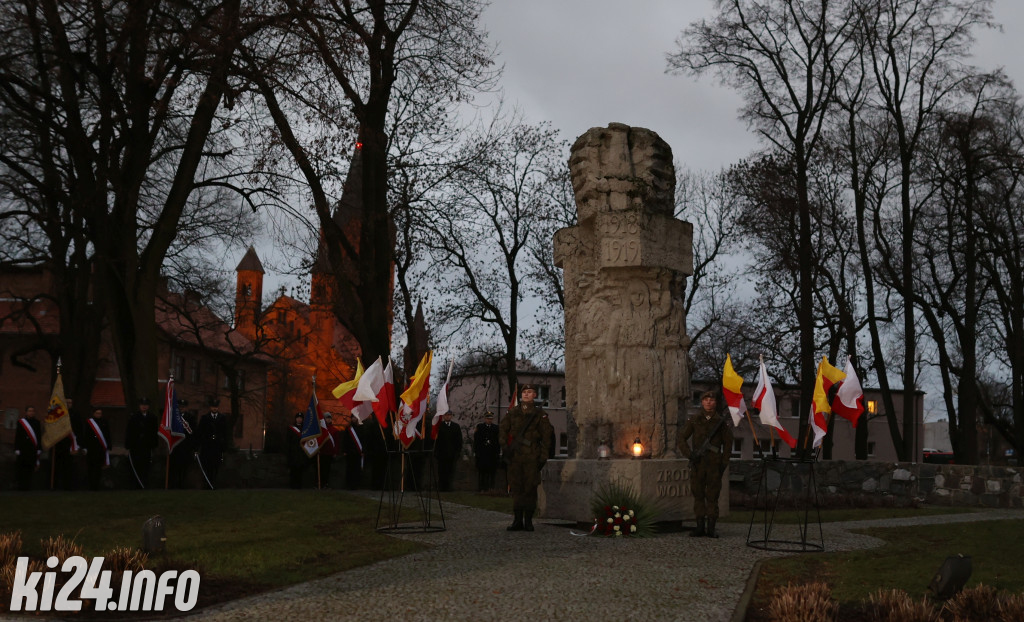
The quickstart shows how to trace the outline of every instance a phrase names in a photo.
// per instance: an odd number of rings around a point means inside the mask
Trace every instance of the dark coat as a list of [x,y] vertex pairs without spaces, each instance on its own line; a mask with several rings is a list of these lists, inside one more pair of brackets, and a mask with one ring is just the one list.
[[434,448],[434,452],[438,459],[451,462],[456,460],[460,457],[463,443],[463,439],[461,427],[456,423],[452,421],[442,421],[438,423],[438,433]]
[[157,415],[151,411],[144,413],[137,411],[129,419],[126,430],[125,447],[130,451],[138,453],[148,453],[155,449],[158,443],[158,431],[159,423]]
[[215,418],[212,413],[208,413],[201,418],[196,431],[201,454],[205,457],[220,458],[222,452],[230,446],[231,427],[225,414],[219,412]]
[[493,423],[489,424],[485,422],[477,425],[474,434],[474,455],[477,468],[482,469],[495,469],[498,467],[500,450],[499,445],[499,437],[498,426]]
[[[16,462],[22,466],[35,465],[41,448],[42,438],[42,431],[40,422],[34,418],[22,418],[16,423],[15,442],[15,449],[18,453]],[[27,422],[29,426],[35,433],[35,441],[32,437],[23,427],[23,422]]]

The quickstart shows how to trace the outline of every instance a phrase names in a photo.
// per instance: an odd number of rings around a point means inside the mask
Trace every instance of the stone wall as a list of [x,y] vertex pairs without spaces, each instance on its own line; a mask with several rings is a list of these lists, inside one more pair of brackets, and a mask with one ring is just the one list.
[[[925,504],[953,506],[1018,508],[1024,506],[1024,469],[1007,467],[858,461],[823,461],[815,464],[815,479],[820,501],[824,507],[845,507],[906,506]],[[753,506],[763,468],[761,460],[733,460],[730,464],[730,502],[734,509]],[[806,469],[787,470],[783,497],[788,501],[793,499],[784,492],[798,489],[808,480]],[[769,484],[775,489],[782,477],[781,472],[770,468]]]

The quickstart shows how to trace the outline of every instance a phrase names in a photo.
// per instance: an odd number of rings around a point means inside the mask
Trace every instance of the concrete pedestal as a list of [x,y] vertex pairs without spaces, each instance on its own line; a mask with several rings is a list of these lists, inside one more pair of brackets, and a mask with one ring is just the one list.
[[[605,485],[616,483],[631,485],[644,498],[660,504],[662,510],[657,520],[693,520],[693,500],[690,487],[690,463],[684,459],[646,459],[636,460],[622,459],[618,460],[548,460],[542,472],[542,483],[539,491],[538,508],[540,517],[578,522],[592,522],[594,518],[590,505],[596,493]],[[728,513],[729,488],[728,469],[723,475],[723,486],[719,501],[719,515],[725,517]]]

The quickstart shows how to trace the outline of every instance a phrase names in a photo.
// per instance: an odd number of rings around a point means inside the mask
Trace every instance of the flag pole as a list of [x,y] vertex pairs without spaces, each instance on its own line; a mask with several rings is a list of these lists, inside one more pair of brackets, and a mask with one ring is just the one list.
[[749,408],[746,408],[744,412],[746,418],[750,426],[755,444],[757,446],[759,455],[763,458],[764,455],[757,435],[752,422],[752,418],[750,414]]
[[[55,480],[56,444],[50,447],[50,462],[51,466],[50,481],[50,489],[54,490]],[[58,378],[60,377],[62,364],[61,357],[58,357],[56,368]],[[70,415],[66,413],[66,417]]]
[[[169,479],[170,455],[172,450],[170,441],[168,444],[168,452],[165,459],[165,490],[169,490]],[[173,409],[169,419],[173,427]],[[173,372],[169,374],[169,385],[173,378]],[[165,389],[165,411],[167,407],[166,392]]]

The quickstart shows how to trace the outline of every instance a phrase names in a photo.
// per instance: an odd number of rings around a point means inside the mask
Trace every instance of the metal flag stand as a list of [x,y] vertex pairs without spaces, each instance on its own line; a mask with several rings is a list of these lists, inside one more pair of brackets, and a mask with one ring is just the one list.
[[[790,552],[824,552],[824,542],[815,476],[815,457],[805,458],[782,458],[766,455],[762,460],[762,469],[755,501],[755,508],[748,531],[747,546],[764,550]],[[799,516],[798,529],[798,539],[794,540],[771,537],[776,529],[776,515],[783,493],[787,491],[791,493],[793,508]],[[778,482],[769,482],[769,473],[778,473]],[[812,532],[815,522],[817,526],[817,539]],[[814,511],[813,520],[811,514],[812,507]],[[755,534],[755,525],[758,530]]]
[[[388,461],[377,514],[376,532],[438,532],[446,530],[446,524],[441,503],[438,478],[434,463],[432,450],[400,448],[396,450],[387,448]],[[418,516],[411,522],[402,523],[402,513],[407,492],[414,496]],[[397,464],[398,470],[398,486],[392,486],[392,470]],[[412,490],[406,491],[406,479]],[[388,496],[388,505],[385,509],[385,496]],[[437,504],[436,514],[434,508],[435,500]],[[410,477],[405,477],[408,468]],[[439,518],[440,524],[435,522],[435,518]]]

